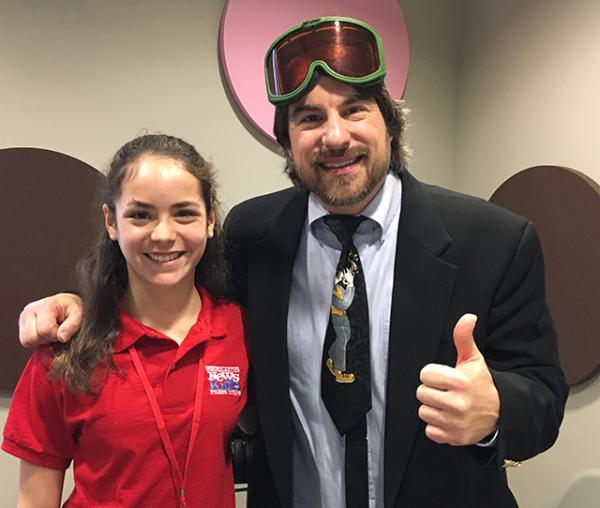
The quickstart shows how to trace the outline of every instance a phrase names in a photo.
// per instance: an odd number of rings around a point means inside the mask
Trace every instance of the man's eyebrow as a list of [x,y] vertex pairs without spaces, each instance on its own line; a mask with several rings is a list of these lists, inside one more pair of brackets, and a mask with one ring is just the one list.
[[306,103],[295,106],[291,112],[290,119],[294,119],[298,116],[303,113],[310,112],[317,112],[321,111],[321,108],[315,105],[307,104]]
[[[319,112],[322,108],[319,106],[307,103],[303,103],[296,106],[292,110],[290,115],[290,119],[293,120],[299,115],[308,112]],[[370,97],[364,97],[359,94],[355,94],[350,96],[342,102],[341,106],[344,107],[357,103],[366,102],[374,102],[374,99]]]
[[351,104],[353,104],[357,102],[369,102],[373,101],[373,99],[369,97],[364,97],[358,94],[356,94],[347,98],[342,104],[342,106],[347,106]]

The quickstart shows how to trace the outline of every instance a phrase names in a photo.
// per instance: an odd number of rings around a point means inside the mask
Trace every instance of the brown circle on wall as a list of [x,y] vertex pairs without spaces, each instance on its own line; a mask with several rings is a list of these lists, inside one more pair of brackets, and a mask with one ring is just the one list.
[[13,390],[30,352],[22,348],[18,339],[18,316],[24,305],[31,301],[60,291],[74,288],[74,268],[94,230],[101,222],[100,209],[93,210],[98,189],[104,177],[100,172],[82,161],[57,152],[34,148],[11,148],[0,150],[0,236],[2,240],[0,259],[3,274],[0,289],[0,328],[3,332],[0,341],[0,390]]
[[572,169],[554,166],[538,166],[521,171],[504,182],[489,200],[532,220],[538,231],[545,258],[547,297],[557,331],[561,361],[568,384],[575,385],[587,380],[600,371],[600,186],[586,175]]

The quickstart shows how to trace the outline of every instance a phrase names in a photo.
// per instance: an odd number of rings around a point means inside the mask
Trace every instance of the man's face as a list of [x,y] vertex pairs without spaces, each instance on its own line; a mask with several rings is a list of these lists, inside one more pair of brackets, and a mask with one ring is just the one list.
[[299,101],[289,106],[289,129],[290,147],[287,153],[292,160],[300,180],[307,189],[315,194],[330,213],[356,214],[361,212],[378,192],[385,180],[389,166],[391,138],[387,130],[384,119],[375,100],[371,98],[361,98],[355,88],[328,77],[322,77],[314,88]]

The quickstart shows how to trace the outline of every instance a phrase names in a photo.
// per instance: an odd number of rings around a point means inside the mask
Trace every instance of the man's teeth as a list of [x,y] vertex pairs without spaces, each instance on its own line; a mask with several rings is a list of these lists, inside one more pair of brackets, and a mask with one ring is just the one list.
[[322,164],[325,168],[330,169],[335,169],[347,166],[353,164],[358,161],[358,158],[347,161],[340,162],[334,163],[327,163],[323,162]]
[[163,255],[159,255],[150,253],[148,253],[148,255],[152,260],[159,262],[168,262],[173,260],[179,257],[181,253],[177,252],[175,253]]

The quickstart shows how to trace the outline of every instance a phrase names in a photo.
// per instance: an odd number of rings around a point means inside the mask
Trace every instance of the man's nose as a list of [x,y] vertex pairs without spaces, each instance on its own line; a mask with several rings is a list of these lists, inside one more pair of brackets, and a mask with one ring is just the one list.
[[349,146],[351,138],[348,128],[346,120],[339,116],[333,114],[324,125],[323,140],[322,138],[323,145],[333,150],[345,149]]

